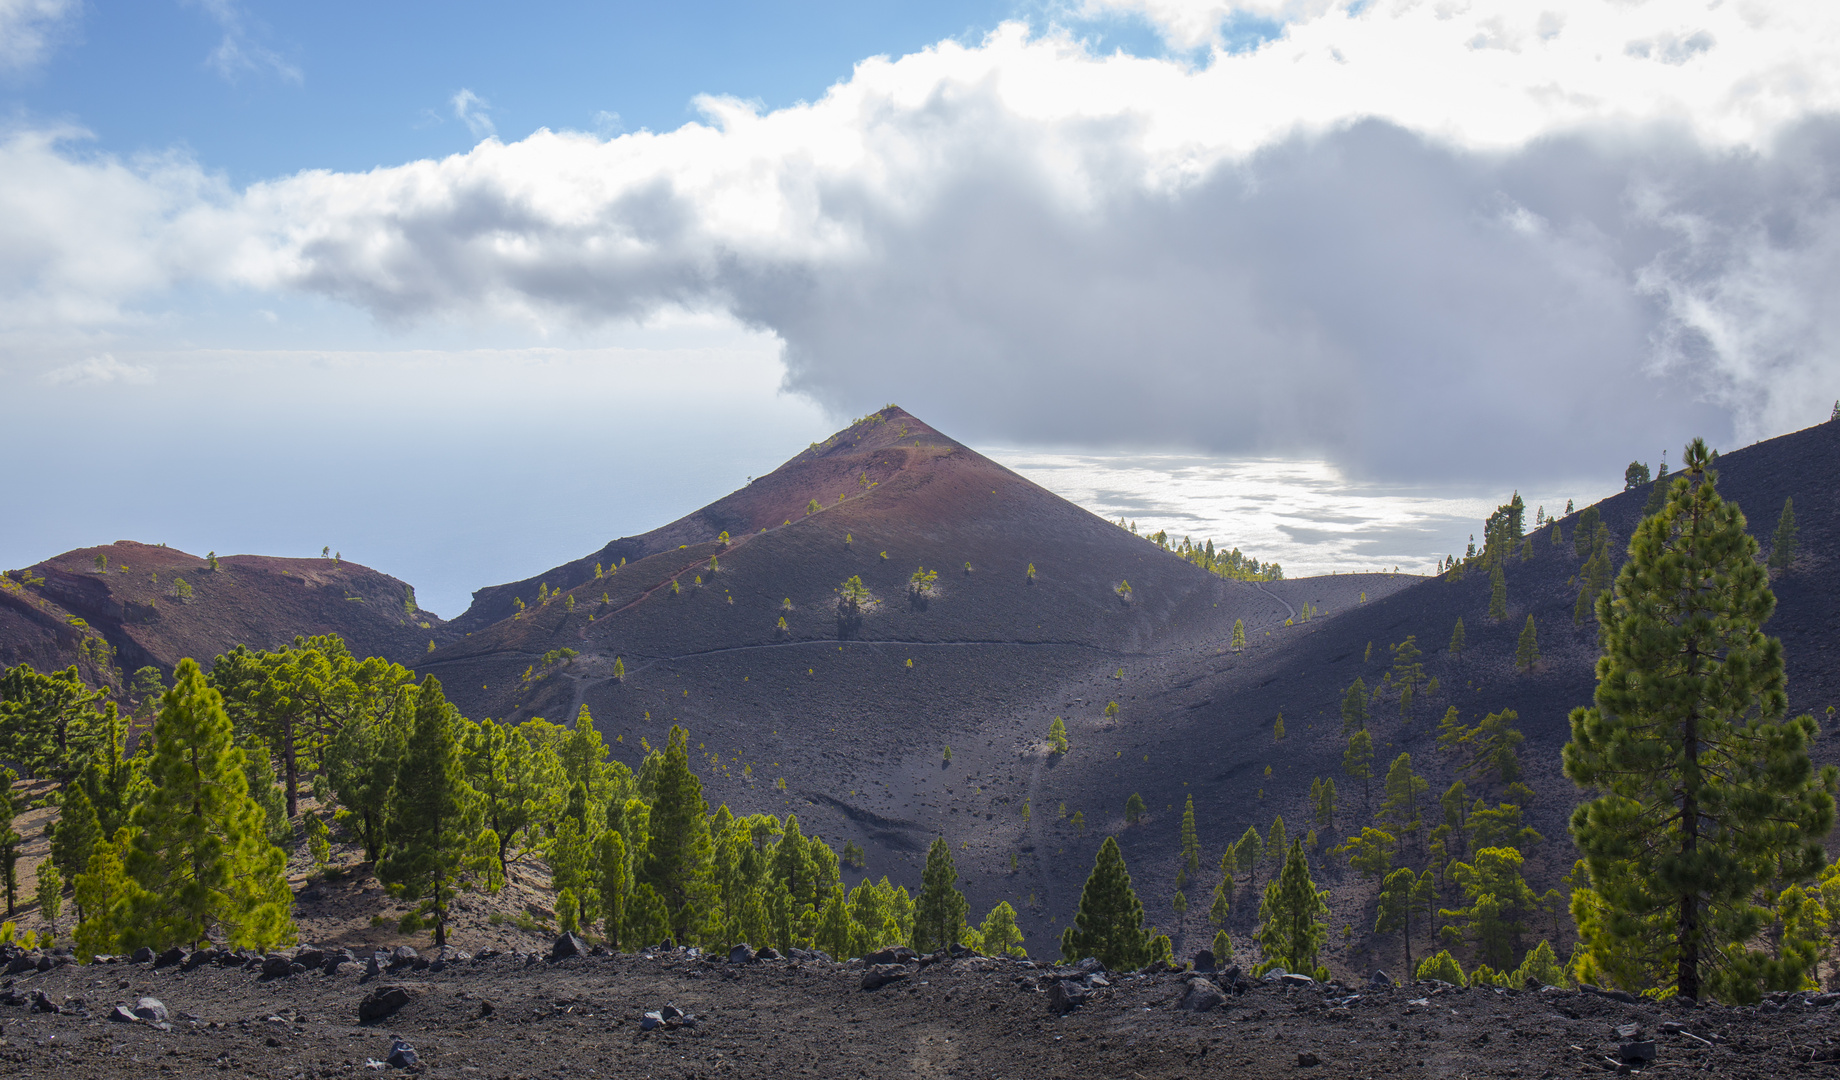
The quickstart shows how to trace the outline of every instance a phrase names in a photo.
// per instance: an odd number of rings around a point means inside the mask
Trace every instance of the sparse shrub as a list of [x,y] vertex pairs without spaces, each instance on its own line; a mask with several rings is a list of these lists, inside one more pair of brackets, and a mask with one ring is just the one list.
[[1110,701],[1103,711],[1103,715],[1107,721],[1115,721],[1119,714],[1120,709],[1119,704],[1115,701]]
[[1122,581],[1114,588],[1114,592],[1122,599],[1128,601],[1132,598],[1133,591],[1127,579]]
[[1419,980],[1437,980],[1459,986],[1467,985],[1468,981],[1460,965],[1448,950],[1441,950],[1437,954],[1423,961],[1419,966],[1414,977]]
[[816,513],[824,508],[817,499],[814,498],[809,501],[806,511],[808,516]]

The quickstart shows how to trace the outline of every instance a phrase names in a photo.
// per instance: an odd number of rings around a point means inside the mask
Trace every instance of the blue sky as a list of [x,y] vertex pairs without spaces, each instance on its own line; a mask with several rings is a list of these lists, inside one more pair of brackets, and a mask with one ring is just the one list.
[[[895,400],[960,439],[1052,465],[1093,492],[1141,486],[1145,462],[1176,461],[1220,495],[1208,508],[1166,486],[1168,522],[1211,522],[1226,543],[1267,536],[1286,566],[1425,566],[1465,542],[1459,508],[1524,491],[1589,497],[1696,434],[1729,448],[1824,420],[1840,388],[1840,104],[1840,4],[1477,0],[1045,0],[1000,4],[285,4],[263,0],[0,0],[0,456],[29,477],[37,512],[0,518],[0,566],[124,537],[221,552],[314,553],[324,544],[413,582],[435,611],[458,611],[471,588],[527,575],[694,509],[860,414]],[[1309,506],[1385,492],[1369,537],[1248,516],[1231,489],[1305,476]]]
[[[950,38],[975,43],[1005,19],[1045,20],[1041,5],[940,0],[930,3],[846,2],[502,3],[461,0],[436,4],[329,0],[319,3],[86,0],[45,63],[6,80],[7,111],[38,121],[69,121],[90,129],[102,148],[125,154],[183,148],[240,183],[306,169],[362,170],[470,150],[487,121],[499,137],[512,142],[541,127],[611,133],[642,129],[668,132],[698,117],[691,100],[701,94],[729,95],[777,108],[816,98],[868,56],[906,54]],[[1098,48],[1163,54],[1163,44],[1139,18],[1115,17],[1078,24]],[[465,90],[477,96],[472,128],[455,114],[454,97]]]

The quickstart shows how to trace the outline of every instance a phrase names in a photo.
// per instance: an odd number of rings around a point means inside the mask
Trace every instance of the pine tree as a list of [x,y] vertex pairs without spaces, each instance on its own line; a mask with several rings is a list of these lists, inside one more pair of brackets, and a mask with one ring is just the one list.
[[84,872],[95,843],[104,836],[93,806],[82,784],[70,783],[59,792],[59,819],[51,840],[50,860],[57,865],[65,880],[74,882],[78,875]]
[[1235,846],[1236,856],[1236,864],[1241,872],[1247,879],[1249,885],[1255,885],[1257,870],[1263,861],[1265,848],[1263,840],[1255,827],[1249,826]]
[[1397,930],[1401,932],[1404,952],[1405,971],[1413,971],[1411,955],[1411,917],[1416,904],[1414,895],[1418,878],[1410,868],[1400,868],[1389,873],[1383,881],[1380,894],[1375,932],[1385,933]]
[[449,906],[464,877],[473,867],[473,846],[482,824],[481,800],[466,779],[460,750],[457,711],[446,701],[437,678],[428,675],[415,694],[413,730],[400,763],[399,775],[390,800],[387,833],[390,848],[376,869],[380,881],[397,887],[405,898],[421,902],[409,925],[431,915],[436,948],[445,946]]
[[17,803],[12,788],[18,777],[12,770],[0,766],[0,887],[4,888],[6,899],[6,913],[9,917],[15,914],[17,897],[17,866],[23,837],[14,827],[17,811]]
[[1454,626],[1448,650],[1453,656],[1461,653],[1465,643],[1465,634],[1462,620],[1459,616]]
[[1230,962],[1234,954],[1231,939],[1224,927],[1218,930],[1214,937],[1210,951],[1214,954],[1217,965]]
[[1135,893],[1121,852],[1114,838],[1107,837],[1098,851],[1094,867],[1084,885],[1073,925],[1064,928],[1060,943],[1063,962],[1072,963],[1088,957],[1096,958],[1110,971],[1133,971],[1146,962],[1148,942],[1143,927],[1143,908]]
[[1417,832],[1421,822],[1419,799],[1429,788],[1429,782],[1413,771],[1410,753],[1401,753],[1390,766],[1384,781],[1384,797],[1378,817],[1394,825],[1393,832],[1402,838]]
[[1500,561],[1496,561],[1491,568],[1490,599],[1487,618],[1499,622],[1507,616],[1506,601],[1505,578]]
[[1371,809],[1371,785],[1373,750],[1372,738],[1364,728],[1350,736],[1343,758],[1344,771],[1352,778],[1361,781],[1363,785],[1364,807]]
[[1285,732],[1285,727],[1283,718],[1281,712],[1277,716],[1273,727],[1274,738],[1274,742],[1280,741],[1284,738]]
[[85,872],[74,880],[74,899],[80,915],[73,943],[80,962],[89,963],[95,955],[113,953],[118,950],[119,933],[116,927],[115,907],[129,892],[130,886],[124,870],[122,856],[131,847],[131,833],[124,827],[111,839],[99,839],[92,851]]
[[1247,643],[1242,619],[1236,619],[1233,628],[1230,646],[1234,651],[1239,651],[1244,649]]
[[1368,691],[1363,679],[1358,676],[1347,689],[1342,700],[1341,711],[1343,722],[1343,733],[1347,734],[1355,730],[1366,728]]
[[1260,928],[1258,938],[1261,949],[1268,960],[1284,966],[1285,970],[1314,975],[1317,970],[1317,955],[1327,941],[1327,927],[1322,919],[1328,914],[1327,891],[1319,892],[1311,879],[1300,841],[1294,841],[1286,854],[1280,875],[1267,886],[1259,909]]
[[1235,886],[1234,875],[1236,859],[1236,852],[1230,847],[1223,855],[1220,861],[1221,880],[1214,891],[1208,914],[1209,921],[1217,926],[1224,926],[1227,921]]
[[1333,778],[1323,780],[1314,800],[1314,823],[1317,827],[1325,829],[1333,828],[1336,810],[1336,787]]
[[1471,746],[1472,756],[1468,768],[1477,775],[1485,776],[1492,771],[1500,783],[1506,785],[1515,782],[1520,776],[1517,748],[1524,740],[1524,735],[1517,729],[1518,715],[1514,710],[1505,709],[1496,713],[1488,714],[1472,729],[1468,729],[1461,740]]
[[979,934],[982,940],[982,951],[989,955],[1026,959],[1027,952],[1023,945],[1023,936],[1016,923],[1014,909],[1006,900],[997,904],[987,916],[980,927]]
[[1516,666],[1529,674],[1539,661],[1539,650],[1537,640],[1537,634],[1534,616],[1529,614],[1518,640],[1515,659]]
[[[686,728],[673,724],[655,779],[655,795],[649,819],[650,834],[645,852],[644,871],[639,880],[651,884],[668,909],[671,932],[679,942],[692,941],[713,908],[713,842],[709,833],[708,810],[699,779],[688,765]],[[799,902],[812,903],[816,898],[808,882]]]
[[1049,740],[1051,753],[1063,755],[1069,751],[1070,747],[1064,722],[1061,717],[1056,716],[1051,723],[1049,734]]
[[1270,861],[1274,863],[1281,863],[1286,847],[1287,836],[1285,824],[1282,815],[1276,816],[1265,839],[1265,845]]
[[1197,833],[1193,799],[1192,794],[1187,797],[1180,829],[1180,840],[1184,868],[1189,874],[1198,872],[1200,864],[1200,846]]
[[923,874],[922,888],[916,902],[913,931],[913,949],[924,954],[959,943],[968,905],[966,899],[956,886],[957,874],[949,844],[939,836],[930,846]]
[[248,793],[242,752],[233,741],[232,725],[217,691],[210,687],[195,661],[181,660],[152,731],[153,751],[146,765],[148,789],[130,817],[136,831],[125,861],[130,884],[116,905],[115,927],[123,947],[151,946],[158,949],[207,939],[231,947],[264,949],[290,941],[294,935],[284,853],[268,841],[264,813]]
[[602,832],[598,840],[598,851],[600,867],[600,888],[604,933],[608,947],[616,951],[621,948],[627,913],[627,901],[633,887],[628,849],[620,832],[610,828]]
[[40,862],[37,868],[37,885],[36,896],[39,906],[41,918],[48,923],[55,923],[60,914],[64,884],[64,878],[53,861],[46,859]]
[[1771,568],[1786,572],[1794,561],[1797,538],[1798,529],[1796,525],[1792,499],[1786,498],[1778,525],[1773,535],[1768,564]]
[[1667,985],[1692,1001],[1709,991],[1724,1001],[1755,1000],[1771,965],[1766,953],[1748,948],[1768,920],[1756,897],[1770,883],[1809,881],[1826,863],[1822,842],[1834,823],[1834,768],[1814,769],[1808,751],[1819,730],[1809,715],[1785,719],[1787,704],[1781,642],[1761,633],[1775,603],[1740,510],[1719,497],[1704,442],[1696,438],[1686,452],[1686,475],[1673,481],[1666,507],[1640,524],[1611,596],[1596,602],[1603,646],[1593,706],[1571,713],[1572,739],[1563,752],[1566,774],[1599,795],[1573,812],[1571,828],[1588,870],[1589,888],[1574,889],[1572,907],[1593,968],[1623,986]]
[[1135,792],[1128,798],[1125,810],[1125,816],[1127,824],[1137,824],[1142,818],[1146,811],[1146,807],[1140,795]]

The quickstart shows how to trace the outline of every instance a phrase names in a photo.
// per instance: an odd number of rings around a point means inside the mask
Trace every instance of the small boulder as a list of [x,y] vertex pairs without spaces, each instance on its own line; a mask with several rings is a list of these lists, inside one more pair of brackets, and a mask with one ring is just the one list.
[[170,1028],[168,1008],[158,999],[151,997],[140,997],[132,1010],[134,1016],[147,1024],[166,1030]]
[[732,964],[744,964],[750,962],[754,959],[754,952],[746,943],[739,943],[730,948],[728,955],[728,962]]
[[216,962],[221,951],[213,946],[193,951],[181,964],[181,970],[189,972],[201,966]]
[[130,957],[131,962],[136,963],[150,963],[154,961],[156,955],[150,947],[143,946],[136,950]]
[[1316,981],[1308,976],[1295,973],[1287,973],[1279,980],[1284,986],[1301,987],[1312,987],[1316,985]]
[[770,945],[759,950],[755,955],[756,959],[761,960],[778,960],[783,958],[781,954]]
[[1270,984],[1276,984],[1281,982],[1289,973],[1280,967],[1274,967],[1259,977],[1259,981]]
[[44,1013],[57,1014],[63,1012],[58,1003],[52,1001],[46,992],[42,990],[34,990],[29,992],[28,999],[30,1010],[35,1013]]
[[389,961],[390,967],[398,967],[413,964],[420,956],[413,947],[404,945],[396,947],[391,953]]
[[664,1021],[659,1011],[647,1011],[642,1014],[640,1025],[641,1031],[650,1031],[663,1025]]
[[683,1011],[670,1004],[668,1004],[658,1011],[662,1019],[668,1022],[682,1019],[685,1015]]
[[1093,991],[1072,980],[1063,979],[1054,981],[1048,988],[1047,993],[1049,1011],[1057,1015],[1063,1015],[1084,1004],[1091,998]]
[[1636,1040],[1623,1043],[1619,1048],[1618,1056],[1621,1061],[1629,1063],[1641,1063],[1655,1060],[1657,1053],[1657,1046],[1654,1040]]
[[1212,972],[1216,969],[1217,959],[1210,949],[1203,949],[1196,954],[1193,961],[1193,969],[1200,972]]
[[915,961],[919,955],[913,950],[906,947],[891,947],[866,955],[862,959],[870,965],[891,964],[903,964]]
[[1391,989],[1394,984],[1388,973],[1383,970],[1376,970],[1370,977],[1368,981],[1369,986],[1378,989]]
[[293,963],[289,958],[276,954],[268,957],[262,962],[261,972],[264,977],[287,977],[293,973]]
[[348,949],[341,949],[327,953],[321,968],[324,973],[331,975],[337,974],[342,965],[355,962],[355,955]]
[[383,966],[375,955],[366,960],[365,978],[370,978],[379,976],[383,970]]
[[154,961],[154,968],[162,968],[182,963],[186,957],[186,952],[182,947],[174,946],[157,955]]
[[1208,980],[1200,978],[1189,979],[1186,990],[1179,1003],[1179,1008],[1185,1011],[1196,1012],[1206,1012],[1218,1007],[1226,1000],[1225,996],[1215,984]]
[[39,953],[31,952],[19,955],[10,960],[4,969],[4,973],[9,976],[37,969],[38,963],[42,957]]
[[884,964],[871,967],[863,975],[861,987],[864,991],[875,991],[888,984],[908,978],[910,974],[904,965],[892,964]]
[[303,946],[295,952],[293,960],[307,968],[318,968],[324,965],[327,955],[327,950],[310,946]]
[[384,1063],[394,1068],[409,1069],[415,1069],[420,1061],[413,1046],[403,1039],[398,1038],[393,1041],[391,1051]]
[[549,957],[552,962],[574,957],[582,957],[588,955],[589,947],[583,939],[571,932],[564,932],[555,939]]
[[134,1023],[139,1022],[139,1018],[127,1005],[115,1005],[108,1017],[112,1022]]
[[1320,1058],[1314,1053],[1305,1051],[1297,1053],[1296,1062],[1297,1066],[1304,1068],[1315,1067],[1321,1064]]
[[375,988],[362,999],[358,1006],[358,1014],[361,1022],[373,1022],[393,1015],[412,1000],[414,994],[409,987],[398,985],[389,985]]

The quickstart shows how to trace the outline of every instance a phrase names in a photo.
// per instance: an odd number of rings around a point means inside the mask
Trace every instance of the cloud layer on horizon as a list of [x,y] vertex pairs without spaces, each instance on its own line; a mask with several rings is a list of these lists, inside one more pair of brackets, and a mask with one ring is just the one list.
[[[77,360],[143,332],[164,294],[198,285],[335,298],[396,326],[471,319],[523,323],[533,335],[680,310],[724,313],[783,342],[788,386],[844,414],[896,400],[961,437],[1038,443],[1182,446],[1217,453],[1323,457],[1360,476],[1524,476],[1530,454],[1558,473],[1676,445],[1686,433],[1743,441],[1821,420],[1840,382],[1840,318],[1824,300],[1840,283],[1840,11],[1817,5],[1562,2],[1540,11],[1500,0],[1463,4],[1379,0],[1371,4],[1265,4],[1251,10],[1292,18],[1282,36],[1244,54],[1213,49],[1203,62],[1095,55],[1073,36],[1006,26],[983,42],[866,61],[818,102],[766,113],[731,99],[701,101],[707,121],[662,134],[539,133],[443,159],[357,173],[307,172],[235,190],[184,157],[124,161],[88,152],[72,130],[16,130],[0,143],[0,327],[7,367],[69,349]],[[1184,43],[1207,41],[1220,5],[1118,0]]]

